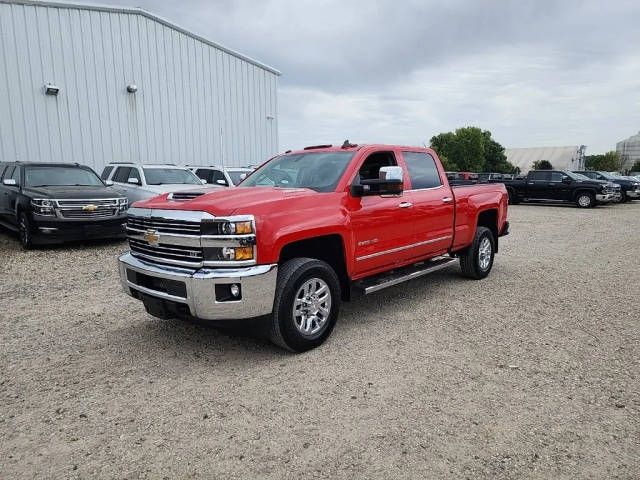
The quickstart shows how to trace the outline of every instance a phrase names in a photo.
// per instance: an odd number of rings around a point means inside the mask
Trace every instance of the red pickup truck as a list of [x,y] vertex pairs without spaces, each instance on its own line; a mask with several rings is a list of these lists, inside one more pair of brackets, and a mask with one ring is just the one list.
[[270,337],[277,345],[300,353],[320,345],[330,334],[336,322],[341,300],[348,300],[355,294],[366,294],[436,271],[459,259],[463,275],[480,280],[490,273],[500,237],[508,233],[507,211],[508,195],[502,183],[451,187],[436,153],[431,149],[385,145],[352,145],[347,142],[341,147],[317,146],[276,156],[251,173],[237,188],[211,192],[182,191],[135,203],[128,211],[127,229],[130,251],[118,259],[122,284],[127,294],[142,301],[148,313],[160,318],[189,317],[215,321],[270,316]]

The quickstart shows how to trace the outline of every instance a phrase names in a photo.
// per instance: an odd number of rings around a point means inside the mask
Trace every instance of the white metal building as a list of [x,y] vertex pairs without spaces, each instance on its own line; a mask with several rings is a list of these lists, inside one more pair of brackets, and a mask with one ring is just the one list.
[[616,144],[616,150],[625,160],[623,168],[625,169],[629,169],[633,166],[636,161],[640,161],[640,131],[638,134],[621,141]]
[[0,161],[76,162],[88,165],[99,171],[112,160],[156,163],[244,165],[262,162],[278,151],[277,108],[277,70],[201,37],[140,9],[44,1],[0,1]]
[[522,148],[509,148],[505,149],[505,154],[509,162],[518,167],[522,173],[526,173],[532,169],[534,162],[541,160],[546,160],[550,162],[554,169],[565,170],[583,170],[585,162],[585,153],[586,147],[582,145],[580,146],[546,147]]

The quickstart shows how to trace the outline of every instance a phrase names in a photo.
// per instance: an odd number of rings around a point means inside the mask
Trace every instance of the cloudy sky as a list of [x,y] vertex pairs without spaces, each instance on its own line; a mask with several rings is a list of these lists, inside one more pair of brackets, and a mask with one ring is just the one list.
[[281,70],[279,89],[279,125],[281,150],[317,143],[337,143],[347,138],[354,142],[385,142],[421,145],[435,134],[471,124],[489,130],[506,148],[587,144],[587,153],[599,153],[614,149],[616,142],[640,131],[640,0],[579,1],[519,0],[380,0],[357,1],[343,0],[193,0],[111,0],[103,3],[138,6],[201,35]]

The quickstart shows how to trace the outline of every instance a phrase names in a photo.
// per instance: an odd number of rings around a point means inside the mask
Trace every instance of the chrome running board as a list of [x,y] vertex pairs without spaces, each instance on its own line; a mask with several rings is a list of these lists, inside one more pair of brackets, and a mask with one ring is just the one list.
[[370,294],[388,287],[432,273],[442,269],[457,261],[457,258],[443,257],[436,257],[430,260],[416,263],[408,266],[402,267],[354,282],[353,288],[364,294]]

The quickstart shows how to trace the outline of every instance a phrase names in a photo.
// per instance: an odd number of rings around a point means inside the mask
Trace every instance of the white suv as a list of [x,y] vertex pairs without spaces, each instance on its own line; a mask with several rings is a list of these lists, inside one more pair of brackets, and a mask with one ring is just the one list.
[[127,196],[130,205],[136,201],[157,196],[161,194],[186,190],[193,190],[212,189],[221,188],[218,186],[203,186],[206,182],[197,177],[191,170],[185,167],[167,164],[163,165],[157,164],[139,164],[119,162],[113,162],[104,168],[101,177],[104,181],[113,182],[113,188]]
[[235,186],[243,180],[247,175],[254,170],[250,168],[240,167],[200,166],[189,166],[190,169],[201,179],[212,185],[219,185],[225,187],[231,187]]

